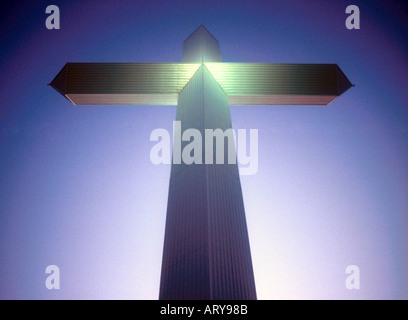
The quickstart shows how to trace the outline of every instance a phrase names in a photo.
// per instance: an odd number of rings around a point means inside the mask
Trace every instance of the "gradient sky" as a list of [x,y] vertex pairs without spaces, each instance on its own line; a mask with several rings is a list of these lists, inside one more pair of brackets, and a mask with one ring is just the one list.
[[[158,128],[171,130],[176,111],[174,106],[75,106],[47,85],[67,62],[181,62],[182,41],[202,23],[220,42],[223,62],[337,63],[355,86],[327,107],[309,106],[231,106],[234,129],[259,129],[259,168],[256,175],[241,177],[258,295],[258,299],[408,299],[408,95],[408,7],[397,1],[242,1],[82,1],[14,1],[1,7],[0,28],[0,293],[0,299],[158,299],[170,165],[152,165],[149,155],[154,142],[149,141],[151,131]],[[61,13],[61,30],[47,30],[45,8],[51,4],[59,5]],[[361,12],[361,30],[347,30],[345,8],[350,4],[358,5]],[[45,286],[47,265],[58,265],[61,273],[61,290],[48,290]],[[358,265],[361,273],[361,290],[346,290],[347,265]]]

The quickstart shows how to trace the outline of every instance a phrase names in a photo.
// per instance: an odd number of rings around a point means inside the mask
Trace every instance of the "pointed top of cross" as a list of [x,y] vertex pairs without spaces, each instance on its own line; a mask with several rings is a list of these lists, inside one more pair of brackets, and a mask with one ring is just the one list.
[[183,45],[183,53],[182,62],[204,63],[205,62],[221,62],[221,55],[220,46],[218,40],[201,24],[188,38],[184,40]]
[[212,38],[218,42],[218,41],[205,26],[201,24],[201,25],[196,28],[184,41],[188,40],[190,37],[198,35],[208,35],[212,37]]

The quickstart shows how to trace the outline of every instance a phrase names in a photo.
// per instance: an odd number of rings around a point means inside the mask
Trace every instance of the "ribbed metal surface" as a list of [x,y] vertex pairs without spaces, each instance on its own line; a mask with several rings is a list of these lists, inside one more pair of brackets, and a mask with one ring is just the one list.
[[325,105],[349,88],[351,84],[341,71],[336,64],[289,64],[249,63],[206,63],[205,65],[224,90],[229,97],[229,101],[230,105],[253,105],[257,104],[268,105],[285,105],[289,104],[304,105]]
[[234,105],[327,105],[334,100],[338,96],[330,95],[332,96],[324,95],[297,95],[291,94],[293,95],[232,95],[228,96],[229,105],[233,106]]
[[[67,63],[51,83],[53,87],[76,105],[102,105],[106,104],[145,105],[176,105],[178,95],[200,65],[196,63]],[[348,79],[336,64],[288,64],[222,63],[208,62],[204,64],[228,96],[229,105],[326,105],[352,86]],[[194,45],[188,54],[201,56],[201,38],[195,40],[194,33],[190,38]],[[210,46],[203,46],[210,52],[217,52],[217,48],[212,47],[219,43],[211,42]],[[204,30],[204,39],[216,40]]]
[[68,98],[75,104],[154,104],[175,105],[177,102],[177,95],[189,80],[200,65],[199,64],[179,63],[67,63],[63,69],[51,83],[51,85]]
[[[171,173],[160,291],[160,299],[256,299],[256,294],[243,200],[237,164],[173,164]],[[182,132],[189,128],[196,128],[205,138],[205,129],[231,129],[231,122],[227,96],[205,67],[201,67],[179,95],[177,118],[181,123]],[[224,158],[227,159],[227,145],[224,149]],[[205,148],[202,155],[202,162],[205,163]],[[190,142],[183,142],[183,148]]]
[[66,94],[66,97],[75,105],[177,105],[178,94]]
[[[205,165],[198,165],[172,164],[169,191],[165,233],[160,290],[160,299],[172,300],[183,299],[210,299],[210,280],[208,238],[208,212],[206,178]],[[185,87],[179,97],[177,112],[177,120],[181,121],[181,131],[191,128],[201,129],[203,124],[203,101],[202,72],[200,68]],[[184,141],[182,148],[188,143]]]

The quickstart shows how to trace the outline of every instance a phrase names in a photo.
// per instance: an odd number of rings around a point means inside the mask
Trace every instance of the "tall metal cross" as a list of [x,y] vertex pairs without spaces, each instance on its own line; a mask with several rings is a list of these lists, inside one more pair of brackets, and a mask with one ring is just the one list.
[[[201,25],[184,41],[182,63],[67,63],[51,83],[52,87],[76,105],[178,105],[176,118],[181,124],[181,133],[190,128],[198,130],[204,137],[206,129],[232,129],[229,105],[327,105],[351,87],[351,83],[336,64],[284,64],[262,63],[222,63],[219,42]],[[205,150],[202,151],[202,164],[172,162],[169,191],[159,299],[257,299],[243,200],[237,163],[211,164],[205,162]],[[224,147],[224,157],[228,153]],[[184,146],[189,142],[183,141]]]

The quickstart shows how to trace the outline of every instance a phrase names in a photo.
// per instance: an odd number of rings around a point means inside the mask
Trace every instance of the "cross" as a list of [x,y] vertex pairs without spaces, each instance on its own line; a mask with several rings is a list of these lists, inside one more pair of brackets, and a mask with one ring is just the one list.
[[[182,63],[67,63],[52,81],[50,85],[75,105],[177,105],[176,121],[180,121],[181,132],[192,127],[203,135],[206,129],[221,129],[225,131],[232,128],[229,106],[234,105],[327,105],[351,87],[351,83],[336,64],[221,63],[220,44],[204,26],[200,26],[184,41]],[[257,299],[242,193],[237,163],[177,163],[173,162],[171,167],[159,299],[235,299]],[[205,160],[205,150],[202,155]],[[181,143],[186,145],[188,140]]]

